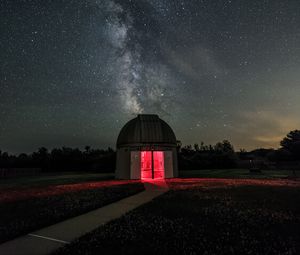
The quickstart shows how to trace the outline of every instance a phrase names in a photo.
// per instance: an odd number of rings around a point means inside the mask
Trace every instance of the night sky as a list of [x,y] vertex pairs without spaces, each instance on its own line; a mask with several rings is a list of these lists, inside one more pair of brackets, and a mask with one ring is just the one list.
[[291,130],[300,129],[300,0],[292,0],[146,0],[0,0],[0,149],[14,153],[31,152],[42,146],[50,148],[64,146],[83,148],[86,144],[96,148],[115,147],[118,132],[124,124],[138,113],[156,113],[171,125],[178,139],[184,144],[204,141],[207,145],[228,138],[236,148],[252,149],[259,147],[278,147],[281,139]]

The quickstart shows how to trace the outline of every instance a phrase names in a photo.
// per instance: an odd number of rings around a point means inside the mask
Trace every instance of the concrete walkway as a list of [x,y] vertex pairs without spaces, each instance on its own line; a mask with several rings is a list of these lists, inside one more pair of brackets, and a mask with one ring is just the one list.
[[90,212],[67,220],[34,232],[7,242],[0,245],[0,255],[42,255],[51,253],[60,247],[87,233],[112,220],[120,217],[124,214],[150,201],[154,198],[164,193],[168,190],[168,187],[164,180],[151,180],[144,182],[145,191],[100,208]]

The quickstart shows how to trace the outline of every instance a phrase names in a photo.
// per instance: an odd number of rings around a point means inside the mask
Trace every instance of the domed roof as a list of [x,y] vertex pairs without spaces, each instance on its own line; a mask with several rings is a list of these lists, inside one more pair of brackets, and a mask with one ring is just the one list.
[[176,145],[176,138],[174,133],[170,126],[156,115],[144,114],[140,114],[135,118],[126,123],[124,127],[121,130],[117,140],[117,147],[126,145],[143,144],[159,144]]

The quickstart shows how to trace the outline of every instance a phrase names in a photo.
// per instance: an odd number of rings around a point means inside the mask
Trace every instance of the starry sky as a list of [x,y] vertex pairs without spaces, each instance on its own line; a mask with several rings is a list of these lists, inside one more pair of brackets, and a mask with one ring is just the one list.
[[229,139],[237,149],[244,148],[248,150],[260,147],[278,147],[281,139],[291,130],[300,128],[300,0],[93,0],[0,0],[0,149],[14,153],[33,151],[42,146],[50,148],[64,146],[83,148],[86,144],[97,148],[114,147],[119,130],[126,122],[140,113],[156,113],[171,125],[178,139],[187,144],[203,141],[207,144]]

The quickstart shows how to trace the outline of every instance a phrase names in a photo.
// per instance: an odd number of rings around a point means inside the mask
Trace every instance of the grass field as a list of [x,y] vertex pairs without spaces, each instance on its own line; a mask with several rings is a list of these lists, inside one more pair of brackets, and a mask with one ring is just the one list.
[[[264,170],[263,169],[261,173],[252,173],[247,169],[213,169],[209,170],[189,170],[179,171],[179,176],[183,178],[197,177],[200,178],[252,178],[256,179],[279,178],[287,178],[291,176],[293,176],[293,172],[290,170]],[[299,172],[298,175],[299,177]]]
[[200,179],[198,185],[188,186],[178,186],[175,182],[171,191],[147,204],[101,227],[59,250],[54,254],[186,254],[300,254],[300,186],[295,182],[285,185],[284,182],[273,180],[266,181],[256,180],[250,185],[245,185],[241,182],[239,186],[227,185],[226,179],[221,189],[219,180],[217,185],[202,186]]
[[[125,224],[129,223],[128,230],[124,231],[124,217],[93,234],[92,238],[100,242],[106,241],[107,236],[103,236],[102,231],[114,233],[115,230],[122,236],[127,231],[129,235],[136,236],[135,231],[147,237],[153,243],[158,242],[157,245],[164,246],[161,240],[157,241],[150,239],[157,234],[156,223],[162,228],[169,223],[175,227],[172,231],[185,233],[185,222],[188,229],[194,224],[200,229],[210,230],[202,221],[194,221],[190,216],[204,217],[203,210],[211,214],[209,226],[218,220],[211,217],[216,214],[213,210],[221,210],[227,213],[231,210],[238,216],[245,214],[244,210],[252,211],[253,215],[248,215],[250,219],[244,218],[239,220],[253,222],[258,229],[262,220],[260,214],[256,215],[258,222],[253,218],[255,213],[251,207],[254,200],[263,201],[264,208],[254,207],[257,212],[268,212],[264,219],[270,216],[277,229],[273,234],[280,229],[294,228],[290,226],[292,221],[299,228],[299,188],[291,187],[285,187],[291,181],[288,177],[292,175],[292,171],[264,171],[260,174],[249,173],[249,170],[239,169],[228,169],[224,170],[207,170],[181,171],[180,176],[184,178],[172,179],[167,182],[173,191],[153,202],[138,209],[125,217]],[[140,182],[114,181],[113,174],[73,173],[50,173],[37,176],[0,180],[0,243],[18,236],[100,207],[131,195],[144,189]],[[125,250],[118,250],[118,243],[111,243],[116,247],[111,248],[109,240],[106,247],[93,244],[97,252],[103,250],[107,252],[115,251],[127,254]],[[289,253],[293,254],[295,249],[294,240],[299,233],[292,232],[288,237],[292,243],[285,243],[285,251],[291,246]],[[282,206],[280,215],[286,218],[290,217],[287,225],[279,223],[278,212],[271,209],[277,204]],[[208,234],[202,248],[196,247],[197,253],[211,248],[210,239]],[[147,246],[148,241],[144,244],[142,240],[130,239],[133,244],[140,248],[138,242]],[[83,243],[83,247],[90,243],[90,237],[85,237],[79,241]],[[140,227],[145,228],[149,223],[149,234],[141,232]],[[181,215],[179,219],[173,219],[173,209]],[[160,229],[162,235],[172,235],[168,230]],[[268,184],[268,180],[277,181],[277,187]],[[186,247],[181,247],[182,253],[192,253]],[[163,215],[157,214],[159,205],[163,205],[160,210],[165,211]],[[190,239],[187,244],[193,246],[193,237],[183,237]],[[254,252],[266,251],[266,247],[260,244],[262,250],[254,250]],[[245,200],[239,199],[233,194],[241,194]],[[228,215],[219,213],[219,217],[227,219]],[[224,221],[218,228],[228,228]],[[138,252],[134,247],[127,247],[129,251]],[[230,236],[235,236],[233,229],[229,228]],[[207,233],[199,233],[192,227],[196,234],[201,236]],[[67,248],[73,253],[73,245]],[[154,248],[149,247],[149,251],[156,252]],[[136,226],[134,218],[137,214],[137,224]],[[285,200],[287,205],[283,205],[281,200]],[[219,187],[219,193],[214,188]],[[153,210],[155,218],[151,217]],[[219,209],[213,205],[220,205]],[[254,242],[260,242],[254,238]],[[219,245],[227,245],[227,242]],[[86,252],[92,252],[88,248]],[[162,253],[168,253],[164,249]],[[177,203],[178,209],[174,208]],[[166,243],[173,239],[169,238]],[[250,185],[249,189],[244,189]],[[251,197],[251,201],[246,200]],[[225,205],[222,201],[227,201]],[[254,186],[258,188],[253,190]],[[150,221],[145,218],[149,217]]]
[[96,173],[85,173],[87,172],[77,173],[79,172],[73,173],[68,172],[66,173],[45,173],[40,175],[34,176],[18,177],[14,178],[0,179],[0,189],[17,188],[38,187],[42,187],[50,185],[57,185],[68,184],[88,182],[94,181],[114,179],[114,173],[106,173],[102,174]]
[[[104,180],[109,180],[114,178],[114,173],[88,173],[84,172],[80,173],[77,172],[73,173],[68,172],[66,173],[47,173],[36,176],[19,177],[17,178],[0,179],[0,189],[17,188],[23,188],[44,187],[50,185],[57,185],[79,183],[95,181]],[[265,170],[260,174],[256,174],[250,173],[248,169],[213,169],[211,170],[189,170],[179,171],[179,176],[183,178],[197,177],[200,178],[267,178],[286,178],[293,175],[292,171],[286,170]]]
[[48,186],[44,188],[37,188],[33,189],[29,188],[19,189],[0,190],[0,243],[30,232],[66,219],[72,217],[79,215],[111,203],[144,190],[144,186],[139,182],[130,182],[124,183],[116,181],[105,181],[89,183],[69,184],[54,186]]

